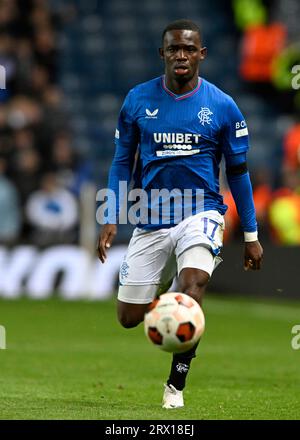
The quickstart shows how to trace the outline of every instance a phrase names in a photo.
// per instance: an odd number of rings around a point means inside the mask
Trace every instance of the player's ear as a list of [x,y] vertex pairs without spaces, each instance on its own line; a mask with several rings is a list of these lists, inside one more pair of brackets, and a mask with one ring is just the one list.
[[159,48],[159,54],[161,59],[164,59],[164,52],[163,48]]
[[207,47],[204,47],[200,49],[200,59],[203,60],[206,58],[207,54]]

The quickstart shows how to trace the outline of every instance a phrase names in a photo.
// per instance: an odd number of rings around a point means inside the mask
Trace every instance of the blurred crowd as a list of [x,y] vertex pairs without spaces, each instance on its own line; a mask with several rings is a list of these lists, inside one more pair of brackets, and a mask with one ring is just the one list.
[[[59,86],[59,64],[58,35],[64,24],[62,16],[50,9],[47,0],[0,0],[0,64],[6,68],[6,87],[0,90],[0,243],[10,246],[19,243],[33,243],[39,246],[61,243],[74,243],[78,242],[79,212],[79,197],[83,183],[91,180],[95,172],[88,158],[79,157],[73,145],[71,131],[63,93]],[[251,173],[261,238],[283,245],[300,245],[300,120],[295,117],[294,122],[290,124],[282,140],[282,164],[280,174],[275,182],[266,166],[255,173]],[[283,26],[270,24],[277,35],[279,43],[270,49],[265,40],[269,30],[263,29],[265,16],[260,6],[265,2],[257,0],[252,2],[252,8],[246,15],[248,0],[235,0],[237,25],[243,29],[244,44],[241,48],[247,56],[242,59],[240,74],[247,81],[258,81],[257,75],[262,75],[260,81],[270,81],[270,58],[285,46],[284,40],[286,36]],[[226,217],[227,228],[225,241],[235,240],[240,234],[239,221],[232,197],[224,184],[225,202],[229,207]],[[268,66],[264,69],[260,52],[253,56],[245,47],[262,49],[262,45],[252,44],[258,36],[264,40]],[[254,15],[254,3],[259,7]],[[295,107],[292,112],[296,115],[299,110]],[[255,35],[255,25],[260,27]]]
[[[251,173],[253,190],[254,202],[256,209],[260,238],[265,241],[280,245],[295,246],[300,246],[300,123],[292,126],[286,134],[283,140],[283,159],[279,181],[277,186],[272,185],[271,172],[272,164],[267,168],[255,173]],[[240,235],[239,219],[232,196],[229,190],[224,186],[223,194],[225,202],[228,206],[228,210],[225,216],[227,227],[224,240],[228,241],[232,240]]]
[[61,25],[61,18],[49,10],[48,2],[43,0],[0,0],[0,64],[5,67],[7,88],[0,90],[0,204],[1,208],[0,225],[0,242],[9,245],[22,242],[32,242],[38,245],[45,245],[62,242],[73,243],[77,238],[78,216],[78,198],[82,182],[89,177],[89,169],[75,154],[62,92],[58,86],[59,66],[59,56],[57,48],[57,34]]
[[[265,166],[256,168],[256,172],[251,174],[254,193],[254,199],[261,238],[277,244],[300,246],[300,91],[300,76],[298,82],[293,76],[293,71],[296,65],[300,68],[300,48],[299,44],[300,32],[299,24],[300,16],[300,6],[298,0],[277,0],[273,2],[266,0],[233,0],[233,10],[236,26],[240,33],[240,61],[239,72],[241,77],[249,87],[252,94],[256,94],[270,103],[275,109],[279,108],[282,113],[286,115],[290,122],[282,136],[280,160],[281,164],[275,179],[272,173],[276,159]],[[239,221],[232,197],[229,192],[225,189],[225,200],[229,207],[226,217],[227,223],[232,226],[227,233],[227,240],[235,236],[239,225]],[[270,132],[275,128],[275,120],[274,127],[269,128]],[[299,86],[293,89],[293,83]]]

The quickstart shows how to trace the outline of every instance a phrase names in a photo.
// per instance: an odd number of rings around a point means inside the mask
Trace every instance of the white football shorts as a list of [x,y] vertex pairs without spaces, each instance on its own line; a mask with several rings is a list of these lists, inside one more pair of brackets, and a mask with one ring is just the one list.
[[167,291],[171,284],[174,277],[181,272],[183,268],[194,268],[203,270],[211,276],[214,269],[222,260],[218,255],[222,247],[225,224],[223,216],[215,210],[202,212],[187,218],[173,227],[150,231],[139,228],[135,228],[125,256],[120,268],[118,299],[123,302],[137,304],[146,304],[152,302],[156,295]]

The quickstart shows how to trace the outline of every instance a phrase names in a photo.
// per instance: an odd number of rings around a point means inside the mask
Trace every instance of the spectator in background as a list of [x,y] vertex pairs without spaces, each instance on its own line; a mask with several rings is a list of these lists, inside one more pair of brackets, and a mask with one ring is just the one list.
[[269,211],[270,224],[273,230],[274,238],[275,242],[282,245],[291,245],[293,246],[300,245],[300,175],[298,170],[294,171],[284,171],[283,182],[284,180],[284,186],[278,190],[274,192]]
[[275,191],[273,195],[273,200],[270,207],[269,213],[271,228],[272,226],[274,240],[279,244],[288,245],[300,245],[300,122],[298,121],[288,129],[283,141],[283,159],[282,174],[283,186]]
[[57,52],[55,46],[55,38],[54,33],[50,27],[44,28],[37,28],[35,36],[35,56],[38,64],[45,67],[49,74],[50,81],[55,83],[57,71]]
[[224,217],[226,227],[223,233],[223,238],[225,244],[233,240],[234,240],[236,234],[237,234],[240,223],[239,218],[233,197],[229,188],[225,173],[221,168],[220,177],[220,192],[223,197],[224,204],[228,207]]
[[300,120],[290,127],[285,136],[283,141],[284,157],[284,167],[286,171],[290,171],[295,172],[296,170],[300,170]]
[[34,148],[30,147],[29,148],[25,148],[16,152],[14,156],[12,165],[14,170],[10,174],[14,176],[14,180],[18,189],[23,206],[32,192],[38,189],[40,179],[42,173],[40,156]]
[[18,195],[17,191],[13,183],[7,178],[5,174],[7,165],[6,159],[0,156],[0,204],[1,208],[0,225],[0,243],[8,245],[15,243],[17,241],[21,227],[21,212]]
[[226,227],[224,231],[224,242],[226,243],[233,240],[239,229],[240,225],[239,217],[236,208],[233,197],[228,187],[222,192],[223,196],[224,202],[228,207],[228,208],[224,217],[225,221]]
[[61,91],[57,86],[53,85],[49,85],[43,89],[42,99],[44,120],[48,122],[44,126],[44,132],[48,137],[48,139],[51,139],[51,143],[55,142],[55,139],[57,135],[59,136],[61,132],[68,129],[68,117],[64,103],[63,95]]
[[32,66],[31,73],[31,81],[30,88],[28,91],[34,98],[38,99],[42,99],[43,94],[45,90],[49,84],[49,74],[47,70],[44,66],[37,64],[36,64]]
[[31,42],[28,38],[21,38],[16,44],[15,48],[17,61],[17,68],[16,89],[16,93],[21,94],[27,94],[31,87],[32,77],[32,70],[35,62],[34,58],[33,49]]
[[270,23],[272,24],[252,26],[245,30],[242,43],[242,58],[240,68],[241,77],[247,81],[271,83],[272,79],[274,61],[283,49],[285,47],[287,35],[287,31],[284,25],[280,23]]
[[13,134],[13,139],[14,149],[18,152],[27,149],[32,148],[36,149],[36,143],[35,138],[34,131],[28,127],[25,127],[15,131]]
[[[272,190],[270,182],[271,178],[269,170],[263,169],[257,169],[253,176],[252,182],[253,190],[253,196],[257,220],[260,227],[260,235],[265,239],[270,239],[270,235],[269,230],[270,228],[268,214],[269,207],[272,200]],[[226,226],[224,233],[224,242],[228,242],[234,240],[240,232],[240,221],[232,195],[222,175],[221,191],[223,196],[224,202],[228,207],[228,208],[224,217]]]
[[13,131],[21,129],[29,126],[32,128],[38,127],[37,126],[42,123],[43,112],[40,104],[38,101],[33,99],[28,96],[22,95],[17,95],[11,99],[7,106],[7,118],[6,122],[9,129]]
[[264,24],[267,20],[267,10],[264,4],[264,0],[232,0],[232,4],[236,26],[240,29],[243,30],[253,26]]
[[253,179],[253,193],[254,203],[256,210],[257,220],[260,226],[260,233],[263,238],[270,240],[270,228],[269,221],[268,212],[272,198],[272,189],[271,182],[272,178],[270,169],[262,168],[258,168],[254,174]]
[[74,242],[76,235],[76,228],[78,221],[78,207],[76,199],[72,193],[59,184],[56,174],[51,171],[46,173],[42,176],[40,189],[32,193],[29,197],[25,207],[27,219],[31,227],[31,237],[34,243],[41,246],[44,246],[61,243],[70,243]]
[[[71,208],[70,215],[74,217],[72,207],[75,203],[71,194],[56,183],[47,175],[43,182],[43,187],[37,194],[42,176],[54,156],[58,156],[56,166],[60,171],[69,167],[76,176],[70,185],[75,193],[80,190],[80,179],[76,181],[77,176],[82,176],[81,172],[77,174],[77,167],[81,167],[79,162],[67,159],[67,155],[72,156],[72,151],[67,152],[62,148],[62,154],[53,152],[53,145],[58,133],[68,128],[67,117],[62,94],[56,83],[57,79],[57,50],[56,31],[60,23],[60,14],[52,13],[47,0],[1,0],[0,5],[0,64],[5,65],[7,77],[7,90],[1,90],[0,97],[0,155],[7,157],[8,176],[17,188],[22,208],[32,205],[32,200],[41,200],[42,196],[57,199],[65,197]],[[28,222],[33,220],[34,216],[28,217],[27,222],[24,215],[23,234],[21,239],[28,240]],[[59,205],[52,202],[48,211],[49,219]],[[33,222],[30,227],[38,230],[38,225]],[[64,237],[70,241],[68,234],[59,238],[62,242]],[[61,218],[64,210],[59,208]]]
[[15,34],[16,30],[16,26],[18,19],[18,11],[15,0],[2,0],[0,4],[0,30],[4,31],[8,34],[10,35]]
[[56,171],[57,177],[60,183],[78,197],[79,197],[82,185],[86,182],[92,181],[91,163],[86,160],[80,160],[72,148],[70,136],[66,133],[62,132],[56,138],[53,145],[52,164],[53,169]]

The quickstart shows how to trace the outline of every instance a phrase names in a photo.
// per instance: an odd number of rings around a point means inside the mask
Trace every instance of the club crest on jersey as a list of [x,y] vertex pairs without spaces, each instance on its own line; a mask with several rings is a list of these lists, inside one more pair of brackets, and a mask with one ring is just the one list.
[[198,117],[200,122],[203,126],[206,124],[211,124],[209,123],[213,120],[209,117],[214,114],[213,113],[209,108],[205,107],[201,107],[201,109],[198,114]]
[[152,112],[147,108],[146,109],[146,114],[145,118],[148,119],[157,119],[157,115],[159,110],[158,108],[156,109]]

